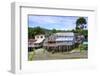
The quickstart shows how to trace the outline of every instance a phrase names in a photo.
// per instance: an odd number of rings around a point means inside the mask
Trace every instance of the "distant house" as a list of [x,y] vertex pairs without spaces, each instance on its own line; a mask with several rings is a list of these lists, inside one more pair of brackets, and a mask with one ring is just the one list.
[[43,42],[45,38],[45,35],[40,34],[42,35],[37,35],[36,34],[35,39],[28,39],[28,47],[30,51],[32,48],[38,48],[43,46]]
[[72,32],[58,32],[60,33],[56,33],[50,36],[46,39],[45,40],[43,45],[44,47],[45,48],[50,51],[53,51],[51,50],[56,51],[68,51],[74,48],[76,39],[75,38],[75,34]]

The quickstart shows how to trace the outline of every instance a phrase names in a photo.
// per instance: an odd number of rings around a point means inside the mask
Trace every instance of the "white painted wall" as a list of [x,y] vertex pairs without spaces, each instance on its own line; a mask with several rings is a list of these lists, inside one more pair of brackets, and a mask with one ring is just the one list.
[[[11,55],[10,52],[11,54],[10,48],[11,50],[10,46],[11,48],[11,39],[10,41],[11,31],[10,33],[11,29],[11,14],[10,9],[11,11],[10,4],[10,3],[14,1],[21,2],[27,2],[34,3],[38,5],[43,4],[43,5],[46,4],[44,5],[49,6],[49,4],[51,5],[55,5],[56,3],[56,6],[60,7],[69,5],[84,6],[96,6],[98,10],[97,12],[97,16],[96,18],[98,22],[97,23],[98,26],[95,27],[99,28],[96,30],[98,31],[97,34],[97,39],[95,40],[97,43],[96,47],[97,51],[94,53],[97,55],[97,59],[95,59],[95,62],[97,62],[97,67],[90,67],[89,69],[76,67],[75,69],[71,69],[71,68],[67,70],[66,69],[62,71],[58,72],[60,71],[56,72],[40,73],[31,74],[27,75],[29,74],[25,74],[22,76],[32,76],[30,75],[39,76],[100,76],[100,50],[98,50],[100,46],[99,41],[100,43],[100,20],[99,22],[100,18],[100,0],[1,0],[0,3],[0,11],[1,9],[0,14],[0,37],[1,35],[0,40],[0,76],[12,76],[14,75],[8,72],[10,68],[10,59]],[[94,51],[93,49],[92,51]],[[17,76],[19,76],[18,74]]]
[[41,39],[45,39],[45,35],[41,35],[43,34],[39,35],[36,35],[35,38],[36,40]]

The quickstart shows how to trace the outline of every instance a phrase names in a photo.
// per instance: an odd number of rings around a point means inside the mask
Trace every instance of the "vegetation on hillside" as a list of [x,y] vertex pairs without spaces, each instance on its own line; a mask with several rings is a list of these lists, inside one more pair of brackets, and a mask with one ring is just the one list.
[[84,31],[84,25],[88,23],[87,22],[84,17],[79,17],[76,21],[76,29],[68,30],[58,30],[54,28],[55,29],[49,30],[51,29],[46,29],[38,26],[33,28],[30,28],[29,26],[28,31],[28,38],[34,38],[36,36],[34,35],[41,34],[46,34],[44,35],[49,36],[54,33],[61,32],[73,32],[78,34],[79,35],[84,35],[85,38],[89,37],[88,36],[88,30],[85,29]]

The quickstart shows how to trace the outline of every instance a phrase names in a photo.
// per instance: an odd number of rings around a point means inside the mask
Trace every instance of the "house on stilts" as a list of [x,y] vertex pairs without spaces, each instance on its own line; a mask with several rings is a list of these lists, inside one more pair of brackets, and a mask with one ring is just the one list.
[[60,52],[69,51],[73,49],[74,47],[75,49],[75,40],[76,42],[75,34],[72,32],[59,32],[57,33],[56,33],[52,35],[45,39],[44,44],[43,42],[43,47],[49,51]]
[[32,51],[33,48],[36,48],[34,49],[43,47],[43,43],[45,39],[45,35],[41,34],[39,35],[35,35],[35,36],[34,40],[32,37],[32,39],[28,39],[28,50],[31,51]]

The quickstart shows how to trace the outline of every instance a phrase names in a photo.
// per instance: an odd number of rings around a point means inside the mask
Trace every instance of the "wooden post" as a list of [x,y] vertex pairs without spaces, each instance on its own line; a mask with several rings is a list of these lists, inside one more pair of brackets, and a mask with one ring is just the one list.
[[67,53],[68,51],[68,45],[67,47]]
[[62,53],[63,51],[63,45],[62,47]]
[[71,48],[71,47],[69,44],[69,52]]

